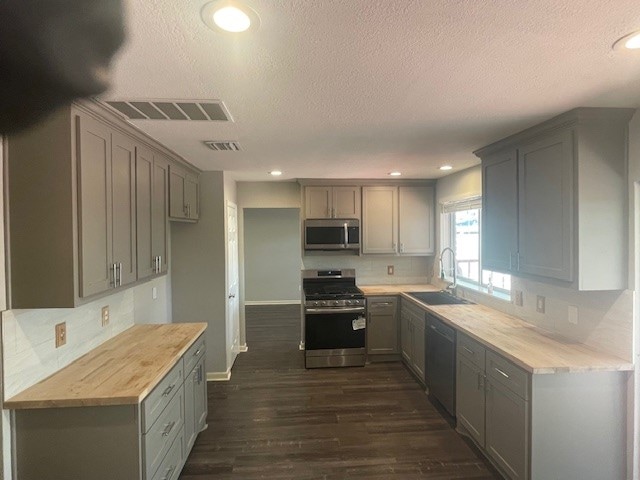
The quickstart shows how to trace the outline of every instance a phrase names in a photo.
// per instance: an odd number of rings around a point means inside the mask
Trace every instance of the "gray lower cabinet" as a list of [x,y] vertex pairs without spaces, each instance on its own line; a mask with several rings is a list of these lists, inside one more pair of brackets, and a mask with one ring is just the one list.
[[625,403],[628,372],[597,372],[530,374],[467,336],[457,332],[457,429],[470,437],[507,479],[514,480],[579,479],[584,480],[618,479],[626,477],[625,434],[626,414]]
[[368,321],[367,328],[367,354],[369,358],[375,360],[376,356],[392,355],[397,356],[399,352],[398,339],[399,328],[398,319],[397,297],[391,296],[383,297],[368,297],[367,302]]
[[426,348],[425,325],[425,312],[419,307],[407,300],[402,299],[401,306],[401,351],[403,360],[411,369],[422,384],[425,384],[425,362]]
[[54,478],[62,480],[173,480],[177,479],[199,432],[206,428],[207,404],[206,382],[204,369],[205,355],[204,337],[200,337],[144,400],[140,404],[15,410],[15,475],[21,480],[40,480],[44,478]]

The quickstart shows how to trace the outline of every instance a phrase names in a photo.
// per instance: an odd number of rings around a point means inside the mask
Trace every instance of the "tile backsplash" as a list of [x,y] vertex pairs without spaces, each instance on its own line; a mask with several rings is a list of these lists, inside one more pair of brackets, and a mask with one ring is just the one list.
[[[352,268],[356,270],[357,283],[361,285],[370,284],[385,284],[428,283],[433,264],[433,257],[413,256],[380,256],[318,255],[306,255],[302,257],[303,269]],[[388,275],[387,266],[394,266],[394,275]]]
[[[129,289],[73,309],[53,309],[11,310],[2,312],[2,332],[4,375],[4,399],[9,398],[54,373],[94,348],[125,330],[134,324],[134,289]],[[67,344],[55,349],[54,325],[66,321]],[[109,304],[110,322],[104,328],[101,324],[101,308]]]

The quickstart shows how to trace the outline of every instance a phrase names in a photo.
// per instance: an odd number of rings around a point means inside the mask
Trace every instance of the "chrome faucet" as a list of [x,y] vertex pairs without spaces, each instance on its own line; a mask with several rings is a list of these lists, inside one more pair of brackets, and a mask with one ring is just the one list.
[[440,273],[440,277],[443,281],[445,278],[445,274],[443,262],[443,256],[446,251],[450,251],[452,256],[453,262],[452,275],[453,273],[453,283],[450,283],[446,288],[446,290],[450,290],[452,294],[455,294],[455,290],[457,286],[457,280],[456,255],[454,250],[450,247],[446,247],[441,251],[439,259]]

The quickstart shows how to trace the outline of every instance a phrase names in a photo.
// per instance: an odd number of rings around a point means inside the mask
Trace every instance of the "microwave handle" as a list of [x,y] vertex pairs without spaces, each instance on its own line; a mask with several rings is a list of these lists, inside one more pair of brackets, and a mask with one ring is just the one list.
[[348,224],[346,221],[344,224],[344,246],[346,250],[348,248],[349,240]]

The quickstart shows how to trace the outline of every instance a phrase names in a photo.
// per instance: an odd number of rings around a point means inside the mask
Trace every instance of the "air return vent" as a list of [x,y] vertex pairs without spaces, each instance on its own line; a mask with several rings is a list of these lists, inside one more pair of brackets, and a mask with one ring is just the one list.
[[218,151],[241,151],[240,146],[238,142],[230,141],[205,141],[204,143],[213,150]]
[[103,102],[125,116],[128,120],[164,120],[187,121],[233,121],[226,107],[222,101],[216,100],[204,100],[200,101],[184,100],[111,100]]

